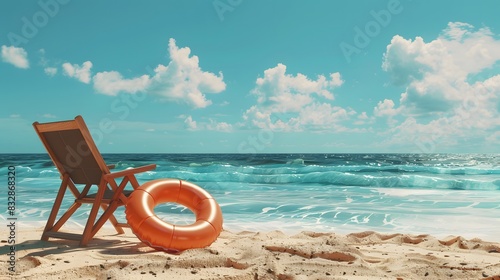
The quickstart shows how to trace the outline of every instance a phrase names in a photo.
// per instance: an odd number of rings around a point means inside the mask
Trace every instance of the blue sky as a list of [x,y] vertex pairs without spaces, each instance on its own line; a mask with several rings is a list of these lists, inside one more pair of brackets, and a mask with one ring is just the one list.
[[0,2],[0,89],[2,96],[0,107],[0,153],[45,152],[31,125],[35,121],[46,122],[68,119],[83,115],[101,152],[192,153],[334,153],[435,152],[500,153],[500,22],[495,1],[425,1],[397,0],[369,1],[273,1],[255,0],[163,1],[102,1],[40,0],[31,2],[5,1]]

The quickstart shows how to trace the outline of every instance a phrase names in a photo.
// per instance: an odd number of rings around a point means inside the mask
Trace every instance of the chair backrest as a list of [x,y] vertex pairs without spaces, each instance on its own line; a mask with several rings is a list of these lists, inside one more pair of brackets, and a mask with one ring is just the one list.
[[99,184],[103,174],[109,174],[110,172],[95,144],[85,123],[81,116],[78,116],[73,120],[45,123],[32,123],[46,149],[49,155],[59,171],[63,176],[66,172],[75,184]]

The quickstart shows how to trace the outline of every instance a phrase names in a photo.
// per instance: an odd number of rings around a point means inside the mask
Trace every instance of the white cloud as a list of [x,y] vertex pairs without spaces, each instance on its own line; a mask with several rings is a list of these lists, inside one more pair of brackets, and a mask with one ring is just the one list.
[[340,73],[333,73],[329,74],[327,79],[324,75],[319,75],[316,80],[308,78],[307,76],[300,73],[294,76],[286,73],[286,66],[283,64],[279,64],[275,67],[264,71],[264,76],[256,80],[256,87],[251,91],[257,98],[257,104],[251,107],[244,113],[243,117],[247,125],[255,126],[261,128],[288,131],[300,131],[308,128],[322,130],[334,128],[339,121],[344,120],[351,114],[344,109],[330,104],[334,98],[333,90],[343,84]]
[[358,119],[362,120],[366,120],[369,119],[369,118],[366,112],[362,112],[359,116],[358,114]]
[[384,55],[382,68],[390,74],[393,84],[407,87],[399,98],[399,107],[390,98],[380,102],[374,109],[374,116],[392,118],[398,116],[403,118],[402,122],[392,129],[392,137],[406,142],[424,135],[432,135],[432,139],[445,143],[457,143],[456,137],[486,137],[493,131],[497,131],[500,124],[500,72],[497,64],[500,60],[500,40],[486,27],[476,29],[470,24],[457,22],[449,24],[438,38],[427,43],[419,36],[413,40],[398,36],[394,36]]
[[88,83],[92,80],[95,90],[99,93],[114,96],[122,92],[127,93],[135,93],[140,91],[160,96],[162,100],[188,104],[194,108],[203,108],[213,104],[211,100],[207,99],[206,94],[211,93],[219,93],[226,89],[226,84],[224,83],[222,73],[216,74],[202,70],[199,65],[199,60],[197,56],[190,56],[191,51],[189,47],[178,48],[174,39],[169,39],[169,53],[171,60],[167,66],[160,64],[155,68],[153,76],[145,75],[129,79],[125,79],[118,71],[108,71],[96,73],[92,79],[90,71],[92,64],[89,60],[81,66],[66,63],[62,65],[66,75],[74,77],[83,82]]
[[299,114],[297,118],[292,120],[298,124],[299,128],[305,128],[322,130],[328,127],[329,128],[335,127],[340,128],[337,124],[341,121],[348,119],[350,114],[346,109],[340,107],[334,106],[328,103],[321,103],[317,102],[309,105],[300,110]]
[[47,114],[42,115],[42,117],[47,118],[52,118],[50,119],[56,118],[56,116],[52,114],[47,113]]
[[213,119],[209,119],[209,122],[198,122],[194,120],[193,120],[192,116],[189,116],[181,115],[180,118],[185,118],[184,121],[185,127],[189,130],[207,130],[223,132],[229,132],[233,130],[233,128],[231,124],[224,122],[217,122],[217,121]]
[[131,79],[124,79],[120,73],[115,71],[111,71],[109,72],[100,72],[96,74],[93,78],[94,88],[97,92],[105,94],[115,96],[120,92],[135,93],[139,91],[145,91],[150,84],[150,77],[147,75]]
[[168,101],[172,101],[181,103],[185,103],[195,108],[203,108],[209,106],[212,102],[206,98],[205,93],[219,93],[226,89],[226,85],[224,82],[222,72],[217,75],[210,72],[203,71],[199,65],[199,60],[197,56],[190,56],[191,49],[187,47],[178,48],[174,39],[169,39],[169,54],[172,61],[166,66],[160,64],[156,67],[150,91]]
[[39,64],[44,67],[46,67],[48,65],[49,61],[45,56],[46,52],[45,49],[41,48],[43,49],[39,49],[38,53],[40,57],[40,59]]
[[212,119],[210,119],[210,122],[206,125],[206,129],[209,130],[217,131],[222,132],[228,132],[232,131],[232,125],[228,123],[224,122],[218,122]]
[[62,66],[65,75],[72,77],[82,82],[87,84],[90,83],[91,79],[91,74],[92,62],[88,61],[86,61],[80,66],[77,64],[64,63]]
[[25,69],[29,68],[29,62],[27,57],[28,55],[26,51],[23,48],[11,46],[9,47],[2,45],[1,49],[1,53],[2,59],[4,62],[9,63],[19,68]]
[[370,124],[374,123],[375,119],[375,117],[373,116],[369,117],[366,112],[362,112],[362,113],[357,115],[357,120],[355,121],[354,122],[355,125],[361,125]]
[[45,75],[46,74],[51,77],[55,76],[57,74],[58,70],[57,68],[53,67],[48,67],[44,68]]
[[394,109],[395,105],[393,101],[389,99],[386,99],[383,101],[378,102],[377,107],[375,107],[374,111],[374,115],[377,116],[389,116],[391,117],[396,115],[399,114],[400,110],[398,109]]
[[45,57],[46,53],[45,49],[41,48],[43,49],[39,49],[38,53],[40,58],[38,64],[44,68],[44,72],[47,76],[52,77],[54,77],[58,72],[58,68],[52,66],[50,66],[55,64],[53,63],[51,63],[51,61]]
[[187,129],[192,130],[196,130],[198,128],[197,125],[196,120],[195,122],[192,118],[192,116],[187,116],[185,120],[184,121],[185,124]]
[[402,85],[406,84],[412,80],[421,78],[423,73],[422,72],[427,68],[417,58],[424,48],[425,44],[421,37],[417,37],[414,41],[405,39],[397,34],[391,39],[391,44],[387,46],[386,54],[384,53],[382,68],[391,75],[393,83],[397,85]]
[[298,111],[302,105],[310,103],[313,98],[311,95],[321,96],[329,100],[333,100],[334,98],[332,90],[336,87],[339,87],[343,83],[339,73],[334,73],[330,74],[330,80],[327,80],[324,75],[319,75],[315,81],[300,73],[295,76],[286,73],[286,66],[280,63],[276,67],[265,70],[263,78],[258,78],[256,82],[257,87],[252,91],[257,97],[260,104],[272,104],[280,107],[280,109],[287,110]]
[[467,23],[457,22],[449,22],[447,27],[444,31],[444,37],[447,37],[452,40],[457,41],[461,40],[465,35],[471,32],[473,32],[474,27],[471,25]]

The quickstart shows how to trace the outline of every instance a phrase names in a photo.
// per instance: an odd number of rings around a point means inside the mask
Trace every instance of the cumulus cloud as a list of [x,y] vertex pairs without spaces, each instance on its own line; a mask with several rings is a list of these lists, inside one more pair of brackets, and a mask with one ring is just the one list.
[[57,74],[58,70],[57,68],[53,67],[48,67],[44,68],[44,70],[45,74],[51,77],[55,76]]
[[369,119],[369,118],[366,112],[362,112],[359,116],[358,114],[358,119],[362,120],[366,120]]
[[131,79],[124,79],[122,75],[118,72],[114,71],[108,72],[100,72],[96,74],[93,78],[94,88],[97,92],[113,96],[117,95],[119,92],[134,93],[140,91],[144,91],[150,84],[150,77],[147,75]]
[[455,22],[449,24],[437,38],[427,43],[420,36],[413,39],[406,39],[400,36],[394,36],[387,48],[383,58],[382,68],[390,75],[393,84],[405,87],[405,91],[401,94],[398,107],[393,100],[387,99],[378,103],[374,110],[374,115],[380,117],[401,117],[403,121],[392,130],[401,141],[410,141],[419,135],[432,134],[435,140],[437,135],[441,140],[451,142],[446,137],[481,135],[497,130],[500,123],[500,75],[495,65],[500,61],[500,42],[489,28],[485,27],[477,29],[466,23]]
[[231,124],[224,122],[219,122],[213,119],[209,119],[209,122],[198,122],[194,120],[193,120],[192,116],[188,116],[182,115],[179,117],[184,118],[184,122],[185,126],[188,130],[207,130],[223,132],[228,132],[232,131],[233,128]]
[[90,70],[93,64],[89,61],[85,62],[82,66],[66,63],[62,65],[66,75],[76,78],[83,82],[89,83],[92,79],[95,91],[102,94],[114,96],[120,93],[134,93],[143,91],[147,93],[157,95],[163,100],[186,104],[194,108],[203,108],[212,104],[212,101],[207,98],[206,94],[222,92],[227,87],[224,82],[222,73],[216,74],[202,70],[199,64],[199,57],[192,55],[189,47],[178,48],[174,39],[170,39],[168,51],[171,60],[167,66],[160,64],[155,68],[153,76],[145,75],[128,79],[123,77],[122,74],[116,71],[107,71],[99,72],[91,78]]
[[331,73],[329,81],[324,75],[319,75],[317,80],[312,80],[300,73],[295,76],[286,73],[286,66],[280,63],[276,67],[268,69],[264,71],[264,77],[257,79],[256,83],[257,87],[252,91],[257,97],[260,104],[273,104],[281,107],[280,109],[297,111],[302,105],[310,103],[312,99],[311,95],[315,94],[330,100],[334,100],[332,89],[339,86],[343,83],[339,73]]
[[91,61],[85,61],[81,66],[77,64],[64,63],[62,66],[65,75],[76,79],[82,82],[87,84],[90,83],[91,79],[91,69],[93,65]]
[[354,122],[355,125],[360,125],[371,124],[375,121],[375,117],[373,116],[369,117],[367,113],[365,112],[361,112],[361,113],[357,115],[357,120],[355,121]]
[[393,101],[389,99],[385,99],[384,101],[380,101],[377,105],[374,110],[374,115],[377,116],[389,116],[391,117],[396,115],[399,114],[400,110],[399,109],[395,109],[395,105]]
[[224,82],[222,72],[217,75],[207,71],[203,71],[199,65],[199,58],[196,56],[190,56],[191,50],[187,47],[181,48],[177,47],[175,39],[169,39],[169,53],[171,60],[167,67],[161,64],[156,67],[150,90],[153,93],[160,96],[167,101],[172,101],[187,104],[195,108],[203,108],[209,106],[212,102],[206,98],[206,93],[219,93],[226,89],[226,85]]
[[195,130],[199,127],[197,127],[197,122],[192,119],[192,116],[187,116],[185,120],[184,121],[186,128],[190,130]]
[[226,122],[218,122],[212,119],[210,119],[208,124],[206,125],[206,129],[209,130],[217,131],[222,132],[228,132],[232,131],[232,125]]
[[257,78],[255,87],[251,93],[257,97],[257,104],[249,108],[243,115],[246,124],[262,128],[287,131],[299,131],[308,128],[321,130],[333,128],[336,123],[347,118],[351,113],[342,108],[330,104],[334,99],[333,90],[343,84],[340,73],[332,73],[328,75],[328,78],[323,75],[319,75],[316,79],[312,79],[300,73],[293,75],[286,73],[286,65],[279,63],[276,67],[265,70],[263,77]]
[[447,80],[455,78],[462,79],[471,74],[477,73],[492,66],[500,57],[500,41],[496,40],[489,28],[485,27],[475,31],[472,25],[464,23],[449,23],[447,27],[438,38],[428,43],[424,42],[423,38],[417,37],[413,40],[404,38],[398,35],[394,36],[385,53],[382,68],[390,74],[395,84],[406,84],[416,80],[420,80],[425,79],[428,74],[438,74]]
[[350,117],[348,116],[356,113],[353,111],[348,111],[342,107],[334,106],[328,103],[323,103],[315,102],[301,109],[296,120],[292,118],[299,125],[299,129],[308,127],[310,129],[322,130],[326,128],[335,128],[339,129],[341,127],[337,124],[341,121],[346,120]]
[[10,46],[10,47],[3,45],[2,45],[1,49],[1,53],[2,59],[4,62],[9,63],[13,65],[18,68],[26,69],[29,68],[29,62],[27,57],[28,55],[26,51],[23,48],[19,47]]

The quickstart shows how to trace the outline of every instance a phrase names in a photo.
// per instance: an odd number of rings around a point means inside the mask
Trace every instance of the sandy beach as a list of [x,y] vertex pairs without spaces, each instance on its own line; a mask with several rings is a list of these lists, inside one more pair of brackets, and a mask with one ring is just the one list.
[[[409,279],[500,279],[500,243],[489,242],[478,239],[465,239],[457,235],[439,239],[426,235],[416,235],[398,234],[386,235],[373,232],[366,232],[343,235],[332,233],[303,232],[293,235],[288,235],[278,231],[266,232],[236,232],[223,231],[217,241],[207,248],[187,250],[177,255],[156,251],[141,243],[128,229],[124,235],[116,235],[108,227],[99,232],[86,248],[79,248],[74,241],[52,239],[47,242],[39,240],[42,228],[29,229],[25,227],[17,232],[16,261],[16,274],[12,276],[3,276],[2,279],[220,279]],[[9,275],[6,255],[9,251],[6,240],[2,240],[1,254],[2,258],[1,275]]]

